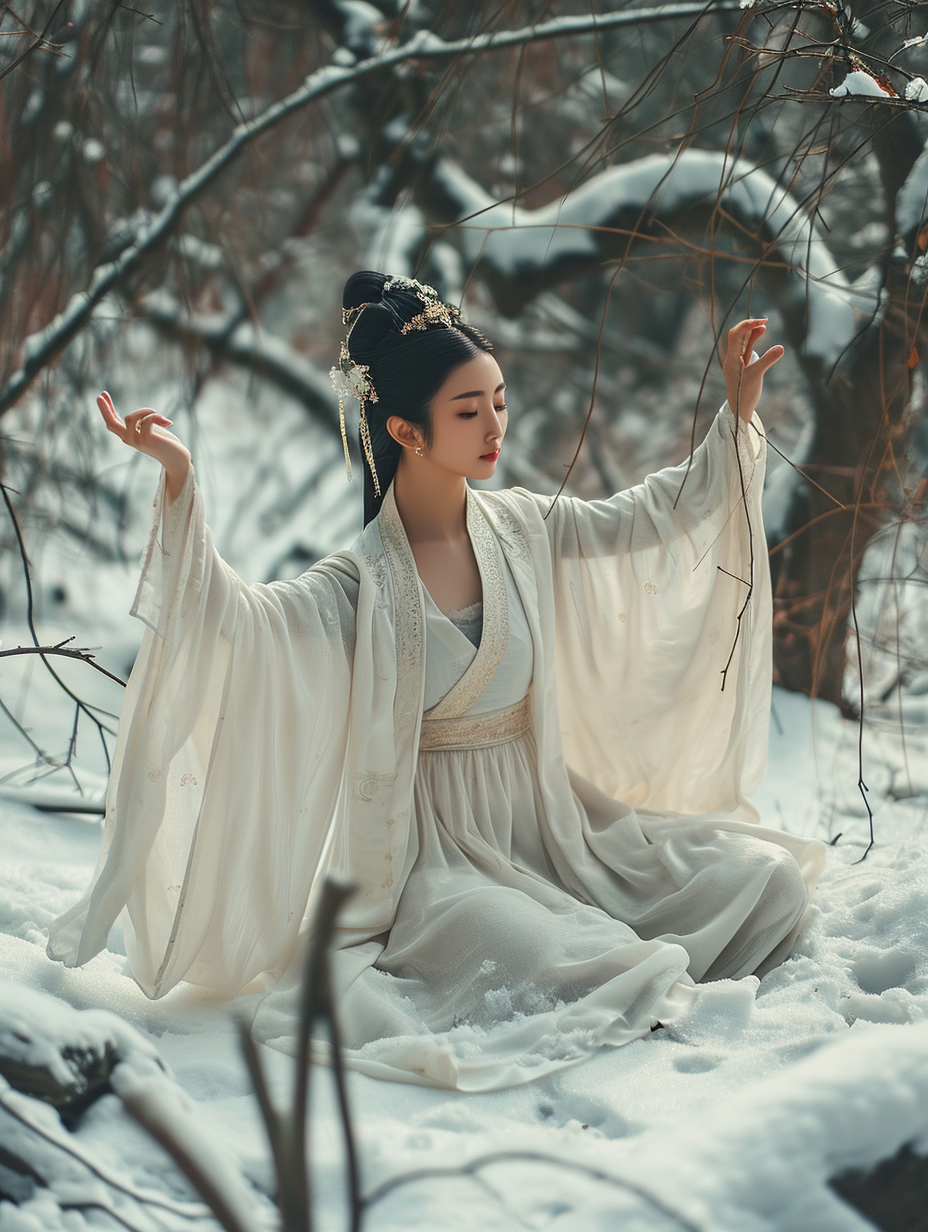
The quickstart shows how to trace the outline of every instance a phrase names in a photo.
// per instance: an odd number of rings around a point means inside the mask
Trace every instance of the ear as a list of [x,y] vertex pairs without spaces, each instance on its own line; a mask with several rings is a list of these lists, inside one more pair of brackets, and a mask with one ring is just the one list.
[[394,415],[388,418],[386,426],[391,437],[405,449],[414,449],[422,444],[422,434],[421,429],[398,416]]

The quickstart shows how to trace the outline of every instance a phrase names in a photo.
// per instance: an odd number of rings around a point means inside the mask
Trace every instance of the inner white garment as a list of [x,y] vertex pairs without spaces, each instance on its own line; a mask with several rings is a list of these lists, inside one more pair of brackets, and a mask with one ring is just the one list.
[[[806,885],[788,845],[802,842],[763,828],[696,818],[642,816],[572,774],[576,805],[602,838],[584,902],[564,886],[545,847],[545,805],[538,781],[535,737],[532,731],[487,747],[420,751],[414,787],[414,816],[419,849],[382,954],[351,986],[339,1007],[350,1065],[384,1075],[386,1066],[466,1089],[488,1089],[548,1072],[605,1044],[618,1044],[647,1034],[656,1022],[680,1017],[696,995],[693,980],[745,976],[787,949],[808,903]],[[505,566],[510,631],[501,663],[467,716],[492,714],[518,703],[530,689],[533,661],[531,636],[514,579]],[[470,670],[478,649],[422,590],[426,623],[426,714]]]

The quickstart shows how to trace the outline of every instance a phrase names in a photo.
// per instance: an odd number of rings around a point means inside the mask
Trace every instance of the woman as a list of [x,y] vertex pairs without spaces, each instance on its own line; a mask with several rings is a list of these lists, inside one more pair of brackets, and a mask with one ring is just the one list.
[[214,552],[186,451],[161,414],[143,409],[120,419],[106,394],[98,402],[109,430],[163,464],[164,481],[134,613],[150,624],[125,697],[99,870],[86,898],[53,926],[49,954],[79,964],[99,952],[120,909],[128,905],[127,947],[133,974],[148,996],[162,996],[182,978],[233,994],[280,980],[258,1010],[255,1033],[285,1049],[292,1027],[295,960],[321,875],[335,869],[360,887],[341,920],[333,969],[349,1063],[372,1074],[462,1089],[489,1089],[529,1080],[682,1016],[698,994],[695,982],[762,971],[790,952],[822,861],[822,845],[757,827],[745,797],[763,768],[770,686],[769,593],[759,509],[764,442],[753,414],[765,374],[783,348],[750,358],[765,322],[750,319],[732,329],[724,364],[729,401],[691,460],[607,501],[551,500],[519,491],[474,493],[466,481],[492,476],[506,432],[505,384],[488,342],[418,281],[362,272],[345,285],[346,337],[336,378],[360,398],[367,526],[352,550],[329,557],[294,581],[247,588]]

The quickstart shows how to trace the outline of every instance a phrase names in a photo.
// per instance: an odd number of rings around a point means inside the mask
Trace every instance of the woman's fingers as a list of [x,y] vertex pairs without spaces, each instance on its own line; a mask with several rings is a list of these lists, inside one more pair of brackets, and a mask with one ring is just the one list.
[[142,423],[154,416],[159,414],[152,408],[142,408],[129,413],[125,417],[125,423],[128,430],[133,431],[138,430]]
[[740,322],[729,330],[726,360],[739,360],[747,363],[755,344],[766,330],[767,318],[749,318]]
[[128,433],[147,437],[150,433],[153,426],[160,425],[165,426],[170,425],[171,421],[161,414],[149,408],[145,408],[132,413],[126,416],[126,428]]
[[105,391],[98,396],[96,401],[108,429],[116,434],[127,444],[137,447],[147,444],[151,438],[153,427],[171,427],[172,421],[152,408],[142,408],[127,414],[124,421],[118,414],[110,395]]
[[95,399],[108,429],[125,439],[125,425],[116,412],[112,399],[105,390]]
[[752,361],[749,361],[750,366],[756,371],[756,375],[761,376],[765,374],[772,366],[782,358],[785,353],[785,348],[781,345],[777,344],[767,350],[763,355]]
[[770,348],[760,357],[755,352],[755,346],[766,331],[766,318],[744,320],[729,331],[728,349],[723,365],[727,372],[737,373],[740,367],[742,375],[750,368],[752,377],[758,378],[764,375],[785,353],[784,348],[778,344]]
[[779,345],[772,346],[762,355],[757,355],[754,348],[766,332],[767,318],[749,318],[740,322],[729,330],[727,351],[722,362],[729,405],[746,420],[750,419],[759,399],[765,373],[784,356],[784,348]]
[[173,421],[152,408],[141,408],[126,415],[124,420],[118,415],[110,395],[104,391],[97,398],[97,403],[108,429],[118,435],[123,442],[142,453],[157,460],[163,466],[167,479],[168,501],[175,499],[182,489],[190,468],[190,453],[183,444],[170,430]]

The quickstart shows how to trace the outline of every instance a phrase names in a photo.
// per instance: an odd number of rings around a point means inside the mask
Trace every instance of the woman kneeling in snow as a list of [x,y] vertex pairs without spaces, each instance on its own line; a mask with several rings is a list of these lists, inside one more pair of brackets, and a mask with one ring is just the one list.
[[352,549],[327,557],[295,580],[247,587],[214,550],[187,451],[154,410],[118,416],[107,394],[98,399],[108,429],[165,468],[155,525],[134,610],[149,626],[125,698],[98,873],[85,898],[53,926],[48,953],[70,964],[85,962],[104,947],[115,916],[128,907],[127,947],[134,978],[154,998],[184,979],[235,995],[260,978],[279,980],[256,1015],[256,1035],[286,1048],[300,948],[321,877],[336,871],[360,887],[340,919],[332,968],[349,1065],[382,1076],[472,1090],[522,1083],[686,1014],[701,981],[762,972],[790,953],[824,856],[821,844],[757,826],[744,794],[757,784],[765,756],[771,680],[769,585],[760,512],[765,440],[753,415],[765,374],[783,350],[752,356],[765,323],[748,319],[731,330],[723,364],[729,399],[691,459],[607,500],[549,499],[518,490],[474,492],[466,481],[492,477],[507,429],[504,380],[488,341],[427,285],[367,272],[348,279],[343,314],[348,331],[335,377],[360,400],[366,527]]

